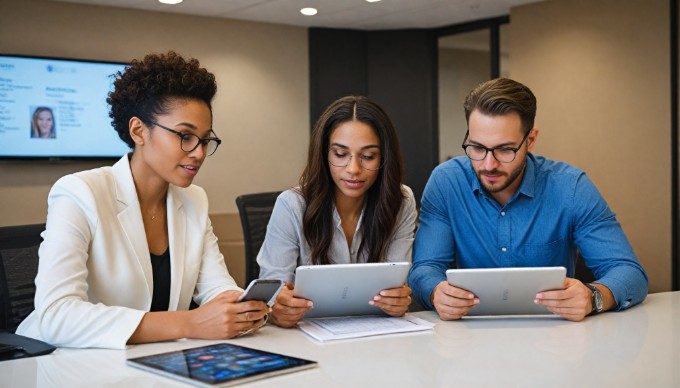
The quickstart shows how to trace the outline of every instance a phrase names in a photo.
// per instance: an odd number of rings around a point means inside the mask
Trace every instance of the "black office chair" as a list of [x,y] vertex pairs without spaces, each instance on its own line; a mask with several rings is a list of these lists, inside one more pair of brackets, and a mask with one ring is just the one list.
[[276,199],[282,192],[270,192],[242,195],[236,198],[236,202],[239,212],[244,236],[245,252],[246,286],[253,280],[258,278],[260,269],[257,263],[256,259],[265,237],[267,227]]
[[596,280],[594,275],[591,271],[586,265],[585,261],[582,256],[578,252],[577,256],[575,268],[575,273],[574,277],[582,282],[587,283],[591,283]]
[[34,310],[35,280],[38,270],[38,248],[42,241],[41,233],[45,230],[45,224],[33,224],[16,226],[0,227],[0,332],[5,331],[14,333],[19,324]]

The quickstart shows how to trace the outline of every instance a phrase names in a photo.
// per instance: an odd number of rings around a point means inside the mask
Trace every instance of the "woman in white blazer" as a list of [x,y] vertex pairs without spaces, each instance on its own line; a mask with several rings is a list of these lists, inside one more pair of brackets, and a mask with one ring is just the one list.
[[[65,176],[54,185],[48,197],[48,217],[39,252],[39,269],[36,281],[35,309],[17,329],[18,334],[40,339],[58,346],[123,348],[128,344],[170,340],[187,337],[213,339],[231,338],[257,329],[265,323],[268,308],[264,302],[236,302],[242,291],[228,273],[208,216],[208,202],[204,190],[191,184],[206,157],[214,152],[221,142],[212,130],[211,102],[216,90],[215,78],[193,59],[187,61],[174,52],[159,55],[148,55],[140,61],[134,60],[124,72],[118,74],[108,100],[112,122],[120,137],[134,150],[114,165]],[[188,311],[192,299],[201,306]]]

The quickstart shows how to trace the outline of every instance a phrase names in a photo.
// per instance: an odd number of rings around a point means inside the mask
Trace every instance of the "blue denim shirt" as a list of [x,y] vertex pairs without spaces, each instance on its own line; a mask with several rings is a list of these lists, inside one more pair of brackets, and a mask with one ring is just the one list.
[[599,283],[609,287],[617,303],[617,310],[628,308],[644,300],[648,290],[648,279],[614,214],[594,185],[584,172],[565,163],[553,161],[530,153],[527,158],[523,180],[518,190],[504,206],[500,206],[481,186],[467,157],[454,158],[436,167],[426,186],[422,199],[420,221],[414,245],[412,267],[409,274],[409,284],[413,291],[414,299],[424,307],[431,309],[430,296],[434,288],[442,281],[446,280],[445,271],[450,268],[474,268],[563,266],[567,268],[567,276],[574,277],[577,249]]

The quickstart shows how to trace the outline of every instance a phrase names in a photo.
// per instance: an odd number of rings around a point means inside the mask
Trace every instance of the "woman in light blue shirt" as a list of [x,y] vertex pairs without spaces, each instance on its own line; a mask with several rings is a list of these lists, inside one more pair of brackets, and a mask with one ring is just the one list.
[[[271,321],[282,327],[293,327],[313,305],[311,301],[293,297],[294,270],[301,265],[322,265],[326,264],[411,261],[416,217],[415,201],[411,189],[401,183],[403,175],[403,160],[395,129],[387,114],[376,104],[364,97],[348,96],[337,100],[329,106],[316,123],[310,143],[307,162],[298,187],[285,191],[278,198],[269,223],[265,240],[257,259],[261,269],[260,278],[271,278],[285,280],[288,284],[279,295],[271,313]],[[392,316],[404,316],[411,301],[409,287],[405,285],[400,288],[381,291],[370,303]]]

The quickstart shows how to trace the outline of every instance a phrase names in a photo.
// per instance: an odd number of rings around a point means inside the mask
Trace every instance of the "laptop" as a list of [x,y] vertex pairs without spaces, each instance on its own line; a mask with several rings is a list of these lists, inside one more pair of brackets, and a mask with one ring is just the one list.
[[343,264],[300,266],[296,270],[294,296],[313,301],[314,307],[305,314],[304,318],[336,317],[343,316],[378,315],[385,315],[380,309],[367,303],[382,290],[400,287],[406,283],[410,262],[397,262],[395,263],[377,263]]
[[553,314],[545,306],[534,303],[535,295],[542,291],[563,289],[567,269],[563,267],[523,267],[521,268],[495,268],[473,269],[451,269],[446,271],[447,279],[451,285],[470,291],[480,300],[479,304],[469,311],[467,316],[510,315],[548,315]]

